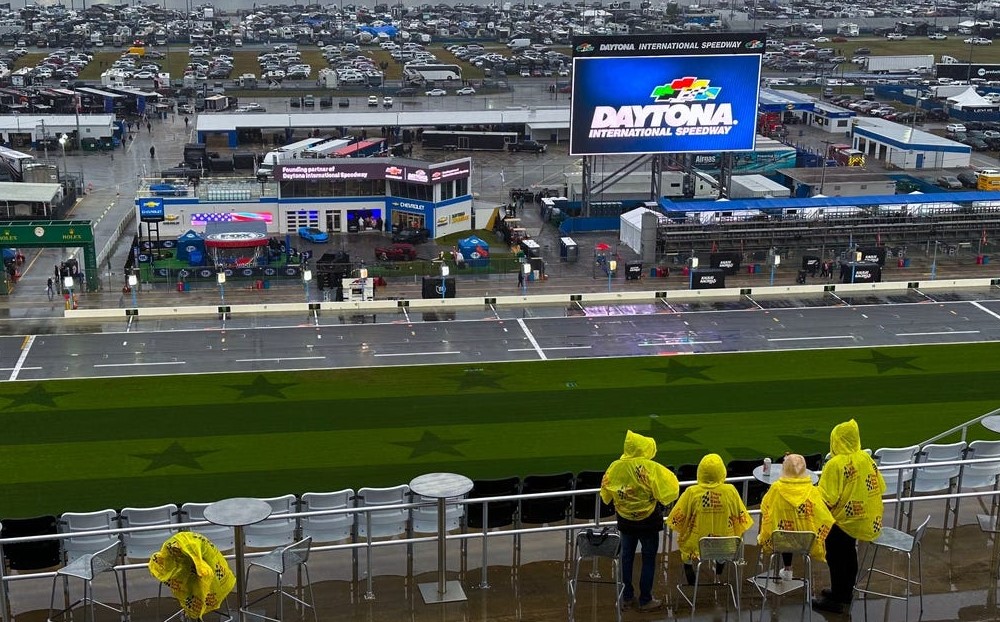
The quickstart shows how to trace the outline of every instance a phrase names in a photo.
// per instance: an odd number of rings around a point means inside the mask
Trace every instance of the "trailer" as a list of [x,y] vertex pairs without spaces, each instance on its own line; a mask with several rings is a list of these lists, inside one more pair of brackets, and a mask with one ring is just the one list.
[[218,94],[205,98],[205,109],[208,111],[223,111],[229,108],[231,101],[226,95]]
[[9,148],[0,146],[0,165],[5,169],[6,175],[12,181],[18,182],[23,181],[25,166],[37,162],[36,157]]
[[935,66],[935,58],[933,54],[925,55],[874,56],[868,56],[867,69],[868,73],[885,74],[906,74],[918,71],[928,71]]
[[382,153],[385,149],[385,139],[379,138],[358,141],[340,148],[328,154],[327,157],[334,158],[345,158],[370,157]]
[[487,151],[503,151],[507,149],[507,145],[518,143],[518,134],[514,132],[449,131],[429,130],[423,132],[421,140],[424,148],[429,149]]
[[350,145],[354,139],[346,138],[344,139],[337,139],[317,144],[308,148],[301,152],[301,157],[306,158],[321,158],[334,157],[334,153]]

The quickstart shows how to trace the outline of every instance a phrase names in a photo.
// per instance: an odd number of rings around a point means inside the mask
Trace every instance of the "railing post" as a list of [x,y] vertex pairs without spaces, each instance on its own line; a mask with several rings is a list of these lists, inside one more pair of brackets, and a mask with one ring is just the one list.
[[6,561],[2,544],[0,544],[0,619],[3,622],[8,622],[11,616],[9,609],[9,603],[6,578],[4,572]]
[[479,586],[482,589],[489,589],[488,576],[488,501],[483,501],[482,519],[483,523],[482,528],[483,532],[482,543],[482,555],[481,578],[481,582]]
[[375,596],[373,590],[372,555],[371,511],[365,511],[366,529],[366,557],[367,561],[366,572],[367,577],[366,588],[366,592],[364,595],[365,600],[374,600]]

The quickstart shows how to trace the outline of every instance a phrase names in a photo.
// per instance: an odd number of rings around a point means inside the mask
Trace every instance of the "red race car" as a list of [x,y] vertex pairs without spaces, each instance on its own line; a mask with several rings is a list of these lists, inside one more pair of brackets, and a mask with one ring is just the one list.
[[384,261],[408,261],[416,259],[417,254],[415,248],[412,244],[402,243],[395,243],[388,247],[380,248],[375,248],[375,258]]

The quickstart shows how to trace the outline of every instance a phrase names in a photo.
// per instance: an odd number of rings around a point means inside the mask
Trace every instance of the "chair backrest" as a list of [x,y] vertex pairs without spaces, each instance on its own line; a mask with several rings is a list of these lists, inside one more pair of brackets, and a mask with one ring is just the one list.
[[272,510],[270,516],[262,522],[246,526],[244,530],[246,545],[253,548],[270,548],[288,545],[295,541],[296,519],[292,518],[282,518],[282,516],[293,513],[297,503],[296,495],[290,494],[275,497],[260,499],[270,505]]
[[[951,465],[953,466],[929,467],[921,467],[915,470],[913,486],[914,492],[928,492],[944,490],[950,490],[952,485],[957,479],[961,471],[961,465]],[[963,441],[949,444],[928,444],[918,453],[917,462],[923,464],[927,463],[963,460],[967,443]]]
[[[573,500],[573,518],[592,521],[598,516],[604,518],[614,515],[614,509],[612,505],[604,503],[597,492],[592,495],[574,495]],[[604,475],[604,471],[584,471],[577,474],[574,483],[574,490],[599,489]]]
[[120,554],[121,542],[117,541],[98,551],[94,552],[90,560],[91,576],[93,577],[103,572],[113,569],[117,563]]
[[[356,516],[352,513],[339,514],[305,517],[300,518],[301,536],[310,537],[317,542],[336,542],[350,538],[352,534]],[[299,505],[300,511],[305,512],[342,509],[353,507],[354,489],[345,489],[336,492],[320,493],[305,493],[301,495]]]
[[914,530],[913,534],[913,538],[915,545],[919,545],[925,532],[931,518],[929,514],[922,523]]
[[996,486],[1000,475],[1000,440],[991,441],[983,440],[978,440],[970,443],[965,456],[970,459],[993,458],[999,458],[996,462],[977,463],[964,465],[962,476],[962,487],[974,488],[991,487]]
[[[466,523],[469,528],[478,529],[483,528],[483,505],[487,506],[487,528],[513,526],[519,505],[516,500],[503,501],[491,502],[484,504],[471,504],[467,505]],[[521,482],[518,476],[498,479],[484,480],[474,480],[474,484],[468,498],[473,499],[515,495],[519,494]]]
[[[731,477],[745,476],[749,476],[753,475],[753,469],[762,464],[763,458],[755,460],[746,460],[742,459],[732,460],[727,464],[727,475]],[[755,506],[760,504],[767,489],[767,485],[754,479],[748,481],[746,484],[747,495],[745,500],[746,506]],[[743,483],[735,483],[736,488],[742,492],[743,488]]]
[[[571,495],[536,499],[522,499],[520,503],[520,523],[537,524],[560,522],[567,519],[571,504]],[[574,477],[572,473],[567,472],[549,475],[534,475],[525,477],[522,483],[521,494],[529,494],[572,490]]]
[[[878,466],[892,466],[910,464],[914,462],[919,447],[916,445],[900,448],[882,448],[875,450],[873,456]],[[892,469],[881,471],[886,485],[885,496],[896,496],[899,482],[907,483],[913,478],[913,469]]]
[[683,464],[676,467],[675,474],[680,482],[684,482],[693,481],[697,481],[697,472],[698,464]]
[[[59,524],[61,533],[68,533],[111,529],[118,528],[117,511],[110,509],[100,511],[81,513],[68,512],[61,515]],[[120,541],[117,534],[80,536],[63,539],[64,560],[68,563],[86,554],[94,553]]]
[[[357,513],[357,531],[360,538],[367,538],[369,523],[371,528],[371,537],[392,537],[406,533],[409,514],[408,509],[392,509]],[[406,503],[409,490],[408,484],[387,488],[363,488],[357,491],[356,504],[358,508],[381,505],[393,505]]]
[[[438,500],[414,494],[410,501],[423,504],[411,509],[411,521],[412,531],[416,533],[435,533],[438,529],[437,519],[438,515]],[[445,508],[445,523],[447,532],[460,529],[465,512],[465,505],[453,503],[450,499]]]
[[[174,503],[155,507],[141,508],[124,508],[120,515],[122,528],[141,527],[156,525],[176,525],[179,519],[178,508]],[[159,550],[163,542],[171,536],[175,530],[166,529],[135,532],[122,532],[122,538],[125,548],[125,556],[132,559],[148,559]]]
[[776,553],[789,553],[806,555],[810,553],[816,534],[810,531],[801,531],[777,530],[772,533],[772,550]]
[[[19,571],[44,569],[58,566],[62,560],[60,540],[55,539],[42,541],[3,545],[4,555],[11,570]],[[0,538],[8,538],[58,534],[58,519],[52,515],[14,519],[4,518],[1,522]]]
[[584,558],[603,557],[613,559],[617,559],[620,553],[621,545],[621,537],[619,533],[606,528],[600,530],[590,528],[578,532],[576,536],[577,558]]
[[[191,531],[202,534],[222,552],[230,551],[235,548],[235,535],[232,527],[213,525],[207,525],[188,529]],[[182,504],[180,514],[181,523],[190,522],[205,522],[204,511],[212,503],[201,503],[191,502]]]
[[824,455],[820,453],[811,454],[805,455],[804,458],[806,464],[806,468],[815,472],[818,472],[822,470]]
[[743,538],[736,536],[720,537],[706,536],[699,539],[699,557],[703,560],[726,561],[737,561],[742,558],[743,552]]
[[301,565],[308,561],[312,541],[312,537],[306,537],[298,541],[283,547],[281,551],[281,556],[283,572]]

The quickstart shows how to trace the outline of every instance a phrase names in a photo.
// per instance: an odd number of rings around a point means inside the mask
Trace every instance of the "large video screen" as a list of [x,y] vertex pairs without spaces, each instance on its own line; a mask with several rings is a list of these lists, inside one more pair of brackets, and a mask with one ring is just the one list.
[[754,150],[754,142],[762,55],[765,45],[764,35],[759,33],[711,33],[699,34],[610,37],[574,37],[570,155],[674,153],[695,153]]

